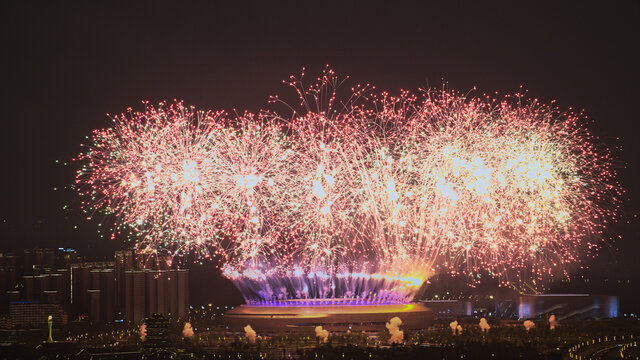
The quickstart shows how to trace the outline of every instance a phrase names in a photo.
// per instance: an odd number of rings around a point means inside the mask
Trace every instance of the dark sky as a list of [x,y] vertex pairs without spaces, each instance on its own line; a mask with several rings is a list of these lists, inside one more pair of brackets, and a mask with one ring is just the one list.
[[611,232],[624,235],[612,255],[592,267],[599,272],[614,269],[638,274],[637,255],[640,248],[637,214],[640,177],[636,159],[640,148],[637,113],[640,81],[638,74],[640,35],[638,2],[624,1],[589,3],[575,1],[531,2],[527,5],[494,2],[490,5],[453,1],[417,6],[402,2],[348,1],[331,4],[321,1],[259,4],[235,2],[176,2],[170,6],[155,2],[122,3],[89,1],[72,7],[69,2],[36,3],[15,1],[2,9],[2,84],[1,153],[0,250],[34,246],[72,246],[89,255],[103,256],[120,243],[96,238],[96,223],[83,221],[73,192],[52,190],[72,183],[75,168],[54,163],[56,159],[66,163],[81,150],[79,145],[92,129],[109,126],[105,113],[118,113],[131,106],[142,110],[141,100],[181,99],[200,108],[257,110],[265,106],[268,95],[289,91],[280,82],[305,66],[315,75],[328,63],[341,75],[391,91],[441,85],[445,80],[450,88],[463,91],[515,93],[522,84],[531,96],[547,102],[555,99],[560,108],[584,109],[593,124],[589,125],[605,144],[622,149],[616,152],[620,167],[620,180],[631,199],[624,204],[625,217],[632,222],[611,226]]

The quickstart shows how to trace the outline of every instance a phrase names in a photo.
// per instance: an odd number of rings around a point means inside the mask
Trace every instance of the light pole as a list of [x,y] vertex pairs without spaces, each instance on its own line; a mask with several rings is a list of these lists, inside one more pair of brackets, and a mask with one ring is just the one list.
[[53,342],[52,335],[52,326],[53,322],[52,319],[52,315],[49,315],[48,318],[48,323],[49,331],[48,342]]

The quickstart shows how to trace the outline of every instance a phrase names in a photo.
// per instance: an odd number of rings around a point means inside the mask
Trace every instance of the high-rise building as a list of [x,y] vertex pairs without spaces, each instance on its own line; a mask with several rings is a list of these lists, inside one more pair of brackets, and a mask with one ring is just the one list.
[[178,307],[177,318],[184,319],[186,314],[186,310],[189,305],[189,292],[188,275],[189,273],[187,269],[177,269],[178,289]]
[[16,272],[16,256],[12,253],[0,253],[0,313],[5,313],[8,309],[8,291],[14,291],[17,283]]
[[8,308],[8,295],[7,295],[9,291],[14,291],[16,286],[16,271],[15,267],[0,267],[0,313],[6,312]]
[[[91,289],[87,290],[90,303],[89,312],[93,322],[108,322],[113,321],[113,308],[115,300],[114,289],[114,269],[103,269],[97,268],[90,271],[91,283]],[[99,299],[97,300],[93,297],[97,296],[95,290],[99,291]],[[99,305],[97,310],[94,307],[96,300]],[[94,314],[95,311],[99,311],[98,315]]]
[[134,270],[125,272],[126,301],[125,308],[125,317],[127,321],[138,322],[143,319],[146,314],[146,300],[145,271]]
[[61,303],[68,311],[70,306],[70,294],[71,288],[70,277],[70,273],[68,267],[63,269],[57,269],[55,273],[51,277],[52,281],[55,285],[55,289],[58,291],[58,295]]
[[0,268],[6,268],[10,267],[15,268],[17,267],[17,258],[15,254],[10,252],[8,253],[0,253]]
[[133,271],[133,287],[132,291],[133,295],[133,321],[137,322],[141,320],[145,317],[146,313],[146,307],[145,309],[146,301],[146,289],[145,285],[146,275],[144,271],[135,270],[137,271]]
[[36,266],[36,255],[34,249],[25,249],[23,253],[23,259],[24,273],[27,274],[32,274],[32,270],[34,266],[35,264]]
[[157,298],[157,306],[156,313],[166,314],[165,315],[169,313],[169,304],[167,300],[168,286],[168,271],[162,270],[156,272],[156,277],[155,275],[157,286],[156,284]]
[[110,322],[114,320],[115,296],[115,282],[114,269],[102,269],[101,272],[100,286],[101,294],[102,314],[101,319],[106,322]]
[[157,290],[157,281],[156,277],[158,272],[152,271],[146,271],[146,298],[147,302],[146,307],[146,313],[153,314],[158,312],[157,304],[159,298]]
[[42,274],[35,276],[34,275],[34,279],[36,284],[37,291],[35,300],[43,301],[44,292],[50,290],[52,290],[50,286],[50,274],[46,273]]
[[[4,300],[5,312],[9,302],[24,301],[34,303],[58,305],[74,316],[89,317],[92,322],[111,322],[124,316],[127,321],[137,322],[154,313],[160,313],[167,317],[184,318],[189,301],[188,294],[188,270],[169,269],[172,265],[170,257],[154,255],[154,261],[146,263],[147,268],[136,268],[136,253],[130,250],[115,252],[114,262],[76,262],[80,257],[73,249],[55,249],[25,249],[24,264],[28,271],[23,278],[24,290],[22,297],[16,287],[15,268],[7,265],[15,265],[15,256],[5,256],[0,253],[0,301]],[[141,267],[145,266],[143,253],[138,253],[138,260]]]
[[168,273],[169,274],[168,278],[167,297],[169,301],[169,311],[172,317],[175,317],[178,312],[178,278],[176,270],[169,270]]
[[25,294],[25,299],[28,301],[34,301],[38,298],[36,298],[38,291],[36,288],[36,282],[34,277],[32,276],[24,276],[23,278],[24,282]]
[[124,272],[124,290],[123,290],[125,302],[124,303],[124,311],[125,317],[127,321],[133,321],[133,271],[129,270]]
[[54,249],[42,249],[43,256],[42,267],[44,268],[48,268],[50,269],[55,267],[56,253]]
[[89,290],[91,285],[90,274],[90,268],[81,264],[74,264],[71,268],[71,303],[74,310],[74,314],[87,314],[89,305],[87,290]]
[[102,313],[101,300],[101,290],[96,289],[92,289],[87,291],[89,299],[90,304],[90,308],[89,317],[90,321],[94,323],[99,323],[103,321],[101,317]]
[[139,270],[129,271],[125,273],[125,292],[126,296],[125,311],[125,317],[127,321],[136,322],[140,321],[145,317],[155,313],[159,313],[172,318],[176,319],[185,317],[188,304],[188,269],[172,270],[147,270]]
[[116,251],[114,255],[115,265],[115,309],[119,312],[125,312],[126,295],[125,292],[126,287],[125,284],[125,272],[130,271],[134,269],[134,263],[133,252],[130,250],[124,250],[122,251]]
[[77,315],[88,315],[90,311],[90,300],[87,291],[94,289],[101,289],[101,270],[106,269],[113,269],[114,263],[112,262],[86,262],[84,263],[73,264],[71,268],[71,297],[73,313]]
[[32,248],[34,249],[24,249],[24,270],[25,274],[32,275],[38,275],[42,273],[44,269],[50,269],[55,267],[55,261],[56,255],[54,249]]

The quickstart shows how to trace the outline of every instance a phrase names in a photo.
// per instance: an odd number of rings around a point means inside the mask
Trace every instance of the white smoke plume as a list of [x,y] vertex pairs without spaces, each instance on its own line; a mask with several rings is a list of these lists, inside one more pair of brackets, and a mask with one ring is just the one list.
[[523,325],[527,332],[529,332],[530,329],[535,327],[535,323],[534,322],[530,320],[525,320],[527,321],[524,321]]
[[559,324],[559,321],[557,320],[555,315],[551,315],[549,318],[549,324],[550,330],[554,330]]
[[182,333],[183,337],[188,338],[190,338],[194,336],[194,332],[192,326],[189,322],[184,323],[184,327]]
[[486,319],[485,318],[481,318],[479,324],[480,329],[484,332],[487,332],[491,327],[488,323]]
[[254,343],[256,342],[257,334],[252,328],[251,325],[244,326],[245,336],[250,343]]
[[451,328],[453,335],[457,335],[456,331],[457,333],[457,331],[459,327],[461,331],[461,326],[460,328],[457,321],[454,321],[450,323],[449,326]]
[[142,324],[140,327],[139,332],[141,341],[145,341],[146,340],[147,332],[146,328],[146,324]]
[[326,343],[328,341],[329,333],[326,329],[325,331],[322,326],[316,326],[315,331],[316,337],[320,339],[323,343]]
[[391,336],[389,340],[390,344],[394,344],[395,343],[399,344],[403,343],[404,334],[402,330],[399,329],[399,326],[403,323],[399,317],[394,317],[386,323],[386,328],[387,328]]

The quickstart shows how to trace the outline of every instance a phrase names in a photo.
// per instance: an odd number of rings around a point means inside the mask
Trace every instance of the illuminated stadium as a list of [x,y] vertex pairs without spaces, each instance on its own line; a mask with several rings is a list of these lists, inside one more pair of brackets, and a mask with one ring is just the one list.
[[408,304],[372,304],[340,299],[315,299],[306,301],[292,300],[284,300],[273,304],[255,305],[243,305],[232,310],[225,315],[224,322],[231,329],[239,331],[249,323],[257,332],[299,331],[312,332],[316,326],[321,326],[326,330],[339,332],[352,331],[380,331],[385,329],[385,323],[395,316],[402,320],[402,327],[406,329],[424,329],[429,327],[433,321],[433,315],[430,309],[421,304],[414,303]]
[[229,328],[239,331],[249,324],[258,332],[275,332],[279,331],[312,332],[318,325],[329,331],[377,331],[385,329],[385,324],[394,317],[400,318],[404,329],[424,329],[429,327],[433,320],[433,312],[422,304],[411,302],[412,297],[422,284],[422,280],[410,277],[392,277],[387,275],[358,273],[340,273],[332,276],[322,273],[297,273],[286,276],[262,276],[250,278],[234,278],[234,282],[245,298],[247,304],[236,308],[224,315],[224,322]]

